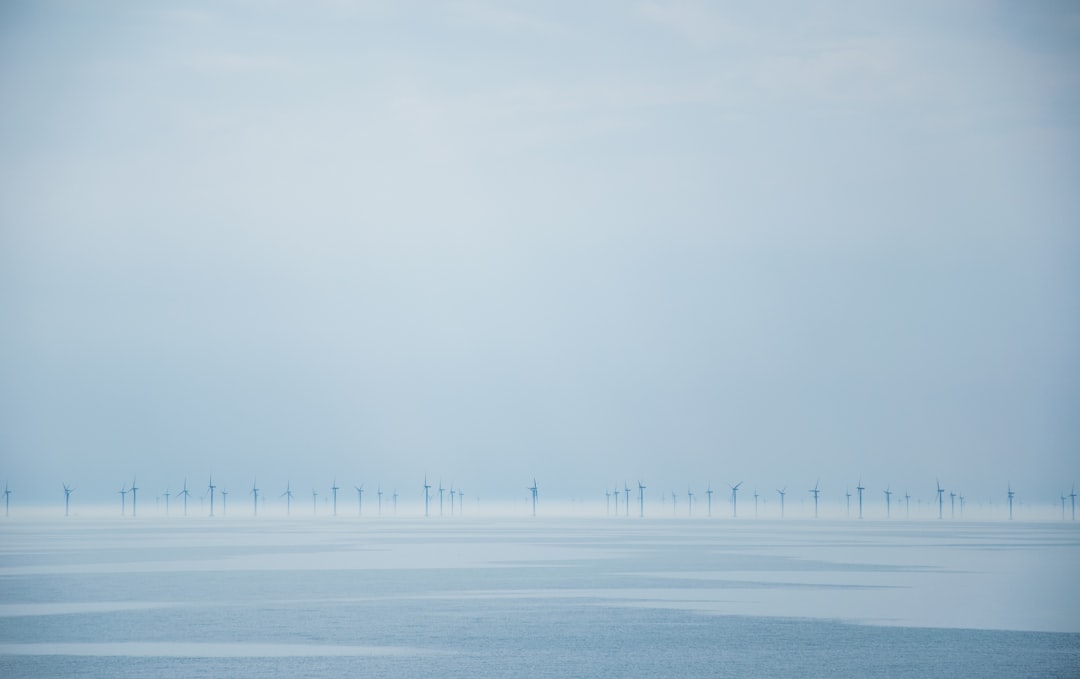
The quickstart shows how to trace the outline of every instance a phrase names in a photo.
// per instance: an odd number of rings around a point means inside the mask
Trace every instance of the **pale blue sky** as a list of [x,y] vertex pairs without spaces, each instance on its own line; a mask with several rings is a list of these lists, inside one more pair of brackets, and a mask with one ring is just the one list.
[[34,2],[4,2],[0,13],[0,474],[26,498],[49,499],[63,479],[107,500],[135,472],[152,494],[211,472],[240,486],[256,473],[273,487],[382,482],[403,492],[426,471],[488,496],[513,495],[536,476],[552,497],[589,497],[624,479],[663,488],[740,481],[764,489],[821,485],[838,496],[857,481],[932,496],[934,477],[973,496],[1003,495],[1009,481],[1030,501],[1049,501],[1080,476],[1080,14],[1074,3],[951,3],[461,2]]

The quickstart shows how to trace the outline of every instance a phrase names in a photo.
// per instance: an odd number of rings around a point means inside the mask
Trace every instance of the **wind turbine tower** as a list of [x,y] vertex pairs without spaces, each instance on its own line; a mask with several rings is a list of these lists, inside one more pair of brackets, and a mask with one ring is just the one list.
[[132,512],[133,519],[136,515],[136,511],[137,507],[136,502],[137,496],[136,494],[138,489],[136,485],[136,481],[133,477],[133,482],[130,491],[132,495],[133,514]]
[[211,474],[208,487],[210,496],[210,516],[213,517],[214,515],[214,494],[216,487],[213,483]]
[[964,510],[965,500],[964,496],[961,492],[959,495],[960,507],[960,514],[962,520],[964,517]]
[[936,482],[937,486],[937,491],[939,503],[939,520],[943,519],[943,499],[944,489],[940,486],[939,482]]
[[[9,504],[11,491],[10,490],[7,483],[5,483],[4,498],[5,496],[5,517],[9,517]],[[1062,497],[1063,517],[1064,519],[1064,494]]]
[[850,518],[850,506],[852,494],[850,492],[848,488],[845,489],[846,505],[846,518]]
[[884,491],[886,499],[887,518],[891,518],[891,491],[889,487]]
[[257,484],[255,479],[253,479],[253,486],[252,490],[254,511],[254,515],[257,516],[258,506],[259,489],[257,488]]
[[317,498],[318,492],[314,489],[312,490],[313,502],[313,515],[317,514]]
[[736,485],[730,486],[732,493],[733,518],[737,518],[737,493],[742,482],[738,482]]
[[335,477],[331,488],[332,492],[332,512],[333,516],[337,517],[337,492],[339,488],[336,484],[336,477]]
[[711,483],[707,487],[706,496],[707,494],[707,516],[711,518],[711,498],[714,491],[711,490]]
[[688,495],[688,517],[692,517],[692,513],[693,499],[694,495],[688,485],[687,497]]
[[624,480],[625,504],[625,513],[626,517],[629,517],[629,496],[630,490],[628,486]]
[[183,514],[186,518],[187,512],[187,506],[188,498],[190,494],[186,486],[186,478],[185,478],[182,491],[177,494],[183,497]]
[[955,507],[956,493],[950,490],[951,515],[951,519],[955,519]]
[[619,495],[619,491],[616,486],[613,494],[614,496],[615,512],[615,516],[618,517]]
[[438,490],[439,494],[439,516],[442,517],[444,512],[444,488],[441,483],[441,479],[440,477]]
[[786,492],[786,486],[785,489],[777,489],[780,499],[781,518],[784,518],[784,503]]
[[638,484],[639,494],[639,515],[642,519],[644,515],[644,491],[646,488],[639,480]]
[[121,515],[124,516],[126,515],[126,496],[127,492],[126,486],[122,485],[122,489],[118,492],[121,496],[122,500],[122,504]]
[[538,487],[535,478],[533,484],[529,489],[531,491],[532,505],[532,516],[536,517],[536,509],[538,493]]
[[754,497],[755,502],[754,507],[755,505],[755,518],[759,517],[758,516],[758,500],[759,496],[758,492],[755,487],[753,498]]
[[423,488],[424,488],[425,508],[425,517],[429,517],[429,513],[430,493],[431,485],[429,484],[425,475],[424,483]]
[[1009,506],[1009,520],[1013,520],[1013,499],[1015,494],[1011,488],[1011,484],[1009,484],[1007,494]]
[[673,506],[673,515],[677,515],[677,497],[676,493],[672,490],[671,494]]
[[224,517],[227,513],[227,499],[228,491],[223,489],[221,492],[222,498],[222,511]]
[[397,506],[398,494],[395,489],[392,494],[393,510],[395,517],[397,514]]
[[906,518],[910,518],[910,496],[906,490],[905,492],[904,498],[905,500],[905,506]]
[[863,492],[865,489],[861,484],[861,478],[857,486],[858,500],[858,506],[859,520],[863,519]]
[[1071,502],[1071,517],[1074,522],[1075,520],[1075,502],[1077,495],[1075,491],[1075,486],[1073,486],[1071,490],[1070,496]]
[[169,502],[171,494],[168,488],[167,488],[164,494],[166,505],[166,516],[170,515],[169,514]]
[[814,488],[809,491],[813,495],[814,499],[814,517],[818,519],[818,512],[819,486],[819,481],[816,481]]
[[382,514],[382,503],[383,491],[381,491],[381,484],[377,488],[377,495],[378,515],[381,516]]
[[[359,486],[354,486],[358,494],[358,516],[362,516],[362,505],[363,483]],[[380,514],[381,512],[381,490],[379,491],[380,501]]]
[[606,516],[610,516],[611,502],[611,492],[605,489],[606,507]]
[[70,494],[75,490],[73,487],[69,487],[66,483],[63,483],[63,487],[65,494],[65,517],[69,516]]
[[450,505],[451,515],[453,518],[455,509],[456,491],[452,483],[449,493],[451,501]]
[[287,504],[287,516],[291,516],[291,500],[293,496],[291,489],[291,482],[287,482],[287,489],[278,497],[285,497]]

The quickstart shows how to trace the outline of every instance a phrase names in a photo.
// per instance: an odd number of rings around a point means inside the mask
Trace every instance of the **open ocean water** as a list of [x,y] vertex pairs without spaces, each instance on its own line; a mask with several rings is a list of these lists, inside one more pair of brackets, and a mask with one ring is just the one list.
[[1080,677],[1080,528],[1074,523],[651,519],[380,519],[87,518],[0,521],[0,677],[293,676],[543,676]]

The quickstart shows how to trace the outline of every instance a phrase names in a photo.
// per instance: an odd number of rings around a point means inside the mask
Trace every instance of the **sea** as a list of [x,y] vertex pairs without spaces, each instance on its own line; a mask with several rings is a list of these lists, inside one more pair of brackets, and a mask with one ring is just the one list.
[[610,517],[215,517],[43,517],[0,520],[0,677],[277,677],[281,676],[512,677],[1080,677],[1080,526],[1076,522],[771,520]]

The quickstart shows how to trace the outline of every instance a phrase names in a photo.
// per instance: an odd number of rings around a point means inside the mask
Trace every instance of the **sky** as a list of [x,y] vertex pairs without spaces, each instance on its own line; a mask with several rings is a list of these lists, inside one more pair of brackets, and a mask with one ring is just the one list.
[[85,501],[109,502],[134,475],[150,495],[212,475],[242,489],[257,476],[266,488],[369,484],[419,494],[423,474],[481,496],[525,500],[534,477],[547,498],[592,498],[625,481],[665,491],[736,483],[764,490],[820,486],[833,502],[861,480],[875,495],[888,486],[931,500],[935,483],[1001,502],[1009,483],[1026,502],[1052,502],[1080,476],[1080,9],[1071,2],[755,3],[645,2],[73,2],[11,0],[0,5],[0,475],[21,502],[60,503],[62,481],[79,487]]

